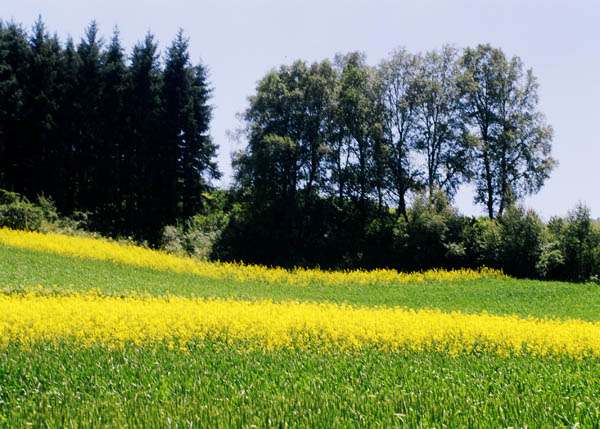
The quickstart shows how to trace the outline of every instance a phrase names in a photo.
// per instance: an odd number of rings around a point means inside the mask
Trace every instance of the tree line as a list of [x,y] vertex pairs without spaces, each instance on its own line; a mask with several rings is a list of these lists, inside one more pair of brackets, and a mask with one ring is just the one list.
[[[583,204],[577,207],[565,218],[553,218],[547,223],[518,204],[524,196],[539,192],[556,163],[551,154],[552,129],[538,109],[537,80],[517,56],[510,58],[501,50],[486,44],[460,51],[450,45],[418,55],[399,48],[374,67],[367,64],[364,54],[353,52],[310,64],[301,60],[269,71],[258,83],[245,112],[240,136],[248,145],[233,156],[234,185],[228,190],[215,190],[212,180],[221,177],[215,161],[217,147],[209,136],[211,91],[205,66],[190,62],[187,40],[180,31],[162,57],[150,32],[127,56],[120,43],[117,30],[106,43],[93,22],[77,44],[69,38],[63,45],[38,19],[30,34],[15,23],[0,23],[0,189],[0,225],[33,229],[56,228],[71,231],[81,226],[116,237],[130,236],[168,251],[200,257],[288,267],[305,266],[333,269],[389,267],[404,270],[490,266],[516,276],[583,281],[600,277],[600,230]],[[458,188],[468,182],[475,187],[475,200],[488,216],[477,218],[462,216],[451,204]]]
[[89,212],[94,228],[109,234],[133,235],[156,240],[161,226],[193,215],[202,208],[202,194],[211,189],[210,180],[220,176],[215,160],[217,148],[208,133],[212,107],[208,103],[211,93],[206,69],[202,64],[194,65],[189,58],[188,41],[180,30],[161,61],[155,37],[150,33],[127,55],[120,43],[118,30],[107,43],[100,37],[96,23],[91,23],[78,43],[69,38],[64,44],[48,33],[40,18],[29,33],[16,23],[0,23],[0,188],[16,191],[30,198],[43,194],[51,196],[60,211],[66,214]]
[[[537,82],[531,70],[525,70],[519,57],[508,58],[502,50],[485,45],[459,51],[451,46],[417,55],[400,48],[376,66],[368,66],[364,54],[354,52],[311,64],[301,61],[272,70],[261,79],[244,115],[247,146],[234,159],[235,182],[243,213],[232,225],[236,230],[232,254],[254,262],[285,264],[313,264],[360,267],[392,266],[403,269],[420,269],[433,266],[477,263],[477,258],[454,260],[428,241],[443,242],[446,226],[418,238],[409,205],[412,200],[414,216],[417,205],[434,219],[437,213],[423,206],[439,207],[439,201],[451,202],[460,185],[471,182],[476,190],[475,201],[483,206],[490,219],[500,218],[524,196],[539,191],[556,163],[551,156],[552,129],[538,110]],[[448,241],[458,245],[446,250],[464,253],[465,241],[458,235]],[[407,241],[399,240],[403,233]],[[253,243],[261,243],[259,250]]]
[[245,114],[249,147],[234,160],[238,185],[252,189],[266,198],[292,198],[300,192],[308,202],[316,196],[334,196],[341,200],[349,199],[363,205],[367,199],[379,205],[396,206],[406,220],[407,195],[424,190],[430,199],[436,190],[443,190],[451,200],[461,183],[470,182],[476,186],[476,202],[484,205],[490,218],[501,215],[506,208],[524,196],[539,191],[556,162],[550,156],[552,131],[537,108],[537,82],[531,71],[524,71],[519,57],[508,59],[503,52],[488,45],[480,45],[474,49],[468,48],[461,54],[451,46],[421,54],[414,54],[398,49],[376,67],[366,65],[364,56],[356,52],[309,65],[302,61],[272,71],[261,80]]

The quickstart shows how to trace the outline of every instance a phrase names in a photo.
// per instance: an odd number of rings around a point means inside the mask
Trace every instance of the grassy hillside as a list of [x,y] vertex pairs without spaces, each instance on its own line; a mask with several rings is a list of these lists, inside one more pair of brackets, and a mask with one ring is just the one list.
[[[0,427],[258,427],[388,427],[477,426],[486,427],[595,426],[600,419],[600,356],[595,352],[600,346],[600,288],[593,284],[575,284],[495,278],[432,280],[401,284],[278,284],[262,279],[235,281],[23,249],[0,244],[0,343]],[[439,309],[428,322],[390,307]],[[132,291],[156,297],[183,297],[157,300],[129,295]],[[221,298],[212,317],[209,298]],[[332,306],[302,306],[300,302],[332,303]],[[516,316],[487,319],[484,313]],[[264,313],[255,306],[267,299]],[[405,326],[390,320],[404,316]],[[239,313],[228,299],[239,301]],[[298,316],[286,317],[287,311],[297,311]]]
[[371,285],[367,287],[354,284],[348,284],[332,287],[317,285],[287,285],[278,287],[264,282],[241,282],[218,280],[187,274],[180,274],[100,261],[83,259],[8,247],[0,244],[0,283],[7,289],[18,289],[24,286],[56,286],[60,289],[86,290],[98,288],[106,293],[115,294],[132,291],[145,292],[157,296],[169,293],[184,296],[248,299],[260,299],[318,301],[370,306],[400,306],[410,308],[436,308],[446,311],[480,312],[484,310],[492,314],[515,314],[521,316],[573,318],[595,321],[600,319],[600,286],[593,283],[581,284],[509,279],[491,279],[444,282],[436,281],[414,284]]

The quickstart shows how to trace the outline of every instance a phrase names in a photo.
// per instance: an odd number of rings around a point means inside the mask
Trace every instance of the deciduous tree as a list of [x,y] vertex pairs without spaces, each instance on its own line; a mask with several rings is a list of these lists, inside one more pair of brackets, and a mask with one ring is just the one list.
[[466,49],[461,60],[460,86],[462,93],[462,110],[469,127],[474,163],[473,167],[476,190],[475,202],[484,204],[490,218],[501,215],[508,206],[526,195],[538,192],[556,163],[551,155],[552,128],[546,124],[543,115],[537,110],[538,98],[538,83],[531,70],[524,72],[521,60],[517,56],[509,60],[501,50],[487,45],[480,45],[473,49]]
[[417,76],[421,60],[421,56],[412,54],[403,49],[398,49],[379,65],[379,77],[383,86],[382,90],[385,119],[385,128],[389,151],[387,159],[389,179],[389,191],[397,205],[399,212],[408,222],[406,197],[409,192],[418,187],[420,172],[411,157],[417,135],[417,108],[416,104],[417,96],[415,81]]
[[470,163],[468,147],[463,139],[463,127],[459,107],[459,93],[457,83],[457,50],[450,46],[445,46],[439,51],[430,51],[423,56],[415,82],[414,92],[416,96],[415,105],[417,120],[415,147],[425,158],[425,172],[426,182],[429,198],[432,198],[435,190],[441,188],[451,199],[458,188],[469,176]]

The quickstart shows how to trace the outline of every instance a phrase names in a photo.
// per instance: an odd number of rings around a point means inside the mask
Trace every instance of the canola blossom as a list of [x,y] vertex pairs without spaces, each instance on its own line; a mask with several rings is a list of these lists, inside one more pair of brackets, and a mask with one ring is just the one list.
[[403,273],[395,270],[381,269],[369,271],[357,270],[338,272],[299,268],[290,270],[238,263],[207,262],[187,257],[183,257],[132,245],[118,243],[101,239],[24,231],[19,231],[3,228],[0,232],[0,244],[15,247],[82,258],[99,260],[145,268],[191,274],[218,280],[228,280],[244,282],[260,282],[285,285],[319,285],[330,286],[351,284],[356,285],[384,285],[429,282],[434,281],[444,282],[450,281],[507,278],[501,271],[484,267],[478,270],[465,269],[455,270],[431,270],[423,272]]
[[506,355],[525,353],[536,356],[600,357],[600,324],[578,320],[551,320],[482,314],[444,313],[438,310],[409,310],[398,308],[372,308],[322,303],[255,301],[185,298],[172,296],[156,297],[133,295],[122,297],[106,296],[96,292],[60,294],[42,289],[38,292],[0,294],[0,347],[15,345],[26,348],[38,343],[60,343],[69,341],[85,346],[100,344],[109,348],[162,344],[186,351],[191,344],[201,347],[205,343],[262,350],[298,349],[355,351],[370,348],[400,353],[408,351],[440,351],[456,355],[465,353],[482,352]]

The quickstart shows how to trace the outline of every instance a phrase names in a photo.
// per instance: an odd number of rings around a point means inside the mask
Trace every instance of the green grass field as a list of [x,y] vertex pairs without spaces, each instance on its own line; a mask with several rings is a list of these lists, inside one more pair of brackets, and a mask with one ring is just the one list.
[[122,352],[96,348],[81,350],[66,346],[58,349],[40,347],[26,353],[11,349],[0,354],[0,375],[3,387],[1,411],[7,427],[25,426],[29,423],[36,427],[215,427],[351,427],[392,427],[404,424],[410,427],[527,427],[571,426],[578,422],[585,427],[594,427],[600,420],[600,366],[594,361],[561,362],[520,357],[508,359],[491,356],[463,356],[455,358],[439,353],[412,353],[400,356],[371,351],[346,355],[287,352],[260,353],[206,347],[183,354],[160,348],[156,350],[133,347]]
[[202,278],[194,275],[177,274],[91,260],[86,260],[7,247],[0,244],[0,285],[7,289],[18,289],[24,286],[56,286],[61,289],[86,290],[97,287],[106,293],[120,294],[126,291],[146,292],[155,295],[171,294],[184,296],[233,298],[242,299],[271,298],[277,300],[324,301],[369,306],[398,306],[410,308],[438,308],[444,311],[458,310],[468,313],[486,311],[492,314],[515,314],[520,316],[572,318],[594,321],[600,320],[600,286],[592,283],[580,284],[509,279],[499,280],[461,281],[447,283],[433,283],[369,287],[350,285],[330,287],[316,286],[290,286],[278,287],[262,283],[240,283]]
[[[600,423],[600,360],[591,359],[576,360],[558,356],[541,358],[525,355],[505,357],[476,352],[455,357],[435,351],[392,353],[369,349],[360,352],[278,351],[247,351],[242,343],[224,348],[222,344],[189,345],[187,352],[174,351],[161,344],[129,345],[122,350],[109,350],[99,345],[85,348],[67,341],[60,345],[38,344],[28,350],[14,345],[0,350],[0,427],[437,427],[584,427],[597,427]],[[325,301],[365,306],[400,306],[410,308],[438,308],[444,311],[482,312],[567,319],[600,320],[600,287],[592,284],[574,284],[511,279],[365,287],[350,285],[332,287],[288,286],[208,280],[195,276],[161,272],[10,248],[0,245],[0,283],[6,294],[36,285],[77,290],[97,288],[105,293],[118,295],[130,291],[144,291],[154,295],[170,294],[201,297],[270,298],[277,300]]]

